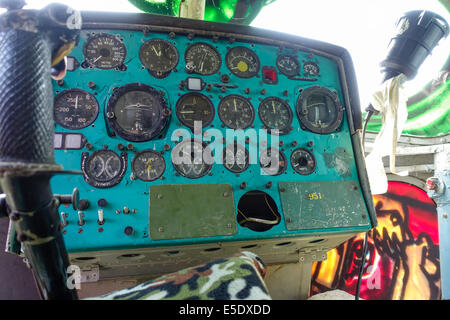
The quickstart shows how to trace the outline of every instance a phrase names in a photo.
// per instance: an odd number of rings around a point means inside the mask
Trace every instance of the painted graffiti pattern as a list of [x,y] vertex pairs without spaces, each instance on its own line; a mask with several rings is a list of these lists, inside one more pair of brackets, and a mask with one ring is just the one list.
[[[361,283],[360,298],[370,300],[410,300],[414,299],[427,300],[433,300],[440,299],[440,276],[438,227],[436,206],[423,190],[409,184],[398,182],[389,182],[389,187],[386,194],[373,196],[379,226],[369,232],[367,254],[365,258],[363,275]],[[359,234],[328,253],[326,261],[318,262],[313,265],[311,290],[312,295],[334,289],[343,290],[351,294],[355,294],[364,240],[364,234]]]

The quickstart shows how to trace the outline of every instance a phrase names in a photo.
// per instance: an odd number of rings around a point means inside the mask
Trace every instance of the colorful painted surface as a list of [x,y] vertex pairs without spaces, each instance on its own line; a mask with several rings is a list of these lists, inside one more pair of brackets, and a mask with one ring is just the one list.
[[[440,299],[439,237],[436,206],[423,190],[409,184],[398,182],[389,182],[388,193],[374,196],[374,203],[376,210],[378,222],[378,227],[369,232],[368,247],[361,284],[360,298],[370,300],[433,300]],[[313,265],[312,275],[311,294],[315,294],[336,289],[343,290],[351,294],[355,294],[363,245],[364,237],[361,233],[328,253],[326,261],[318,262]]]
[[[275,1],[276,0],[262,0],[258,1],[236,0],[205,0],[205,10],[204,21],[210,21],[228,23],[228,22],[249,25],[258,14],[263,7]],[[130,0],[128,1],[143,12],[173,16],[179,16],[179,7],[182,0]]]

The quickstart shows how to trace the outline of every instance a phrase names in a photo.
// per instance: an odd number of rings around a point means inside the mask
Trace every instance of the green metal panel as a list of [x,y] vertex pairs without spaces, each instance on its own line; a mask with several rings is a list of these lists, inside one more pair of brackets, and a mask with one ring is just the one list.
[[358,185],[355,181],[315,181],[313,182],[279,182],[279,188],[281,201],[285,218],[286,226],[288,230],[320,229],[368,225],[368,219],[365,207]]
[[158,185],[150,187],[150,238],[154,240],[162,240],[231,235],[237,233],[232,186],[229,184],[204,184],[200,185]]

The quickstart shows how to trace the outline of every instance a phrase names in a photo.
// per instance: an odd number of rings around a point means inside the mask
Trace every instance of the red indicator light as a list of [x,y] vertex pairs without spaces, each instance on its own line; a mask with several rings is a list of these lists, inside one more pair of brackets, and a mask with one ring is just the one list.
[[276,71],[274,70],[269,69],[265,69],[264,71],[263,69],[263,76],[265,80],[274,81],[278,80],[277,79]]

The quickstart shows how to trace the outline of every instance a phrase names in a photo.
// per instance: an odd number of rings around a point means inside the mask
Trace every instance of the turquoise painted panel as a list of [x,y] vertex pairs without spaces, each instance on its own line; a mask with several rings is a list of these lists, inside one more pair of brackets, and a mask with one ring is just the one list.
[[[125,59],[126,71],[92,69],[79,67],[74,71],[68,72],[63,85],[54,84],[54,94],[73,88],[83,89],[94,95],[99,104],[100,112],[95,121],[88,128],[72,131],[55,124],[55,133],[81,133],[94,148],[87,150],[85,146],[80,150],[55,150],[56,162],[63,165],[65,170],[80,170],[83,151],[91,154],[106,147],[119,155],[124,151],[128,159],[123,179],[113,187],[101,189],[87,184],[81,175],[59,175],[52,178],[53,193],[69,194],[75,186],[79,189],[81,198],[89,200],[90,206],[84,210],[84,225],[78,225],[78,213],[69,206],[61,206],[59,211],[67,213],[67,225],[64,229],[64,238],[69,252],[160,246],[188,245],[196,243],[251,240],[290,237],[301,237],[305,235],[364,231],[370,228],[370,224],[360,226],[336,225],[332,228],[291,230],[286,227],[285,215],[278,190],[278,182],[339,181],[349,181],[360,186],[350,134],[347,113],[337,131],[322,135],[302,129],[295,110],[295,105],[301,90],[313,86],[322,86],[336,92],[345,110],[341,80],[337,63],[328,57],[312,54],[307,50],[293,50],[256,42],[242,42],[237,39],[232,45],[226,38],[215,41],[209,37],[196,36],[193,40],[178,34],[173,40],[168,33],[149,32],[147,36],[142,32],[136,31],[99,29],[83,31],[79,45],[71,53],[80,63],[84,61],[82,49],[89,33],[107,33],[120,36],[127,50]],[[188,92],[187,88],[180,88],[179,84],[190,76],[200,77],[206,84],[223,84],[220,77],[225,74],[231,78],[227,84],[237,86],[222,91],[220,86],[200,91],[209,97],[215,108],[215,119],[204,130],[214,128],[226,137],[226,131],[217,115],[217,107],[222,97],[231,94],[237,94],[248,98],[255,110],[256,116],[251,129],[261,129],[263,125],[257,113],[260,100],[270,96],[277,96],[287,101],[293,113],[292,131],[280,137],[277,147],[285,154],[287,161],[287,170],[279,176],[262,175],[259,162],[251,163],[247,170],[237,175],[229,171],[221,164],[213,164],[210,174],[198,179],[189,179],[177,174],[171,163],[171,151],[176,144],[171,138],[177,130],[186,129],[175,116],[175,105],[180,96]],[[213,184],[226,183],[231,185],[236,215],[239,199],[249,190],[262,190],[273,198],[282,217],[281,222],[265,232],[256,232],[237,224],[237,232],[231,235],[158,240],[152,239],[149,234],[149,191],[154,186],[184,184]],[[131,142],[117,136],[108,136],[107,131],[106,107],[114,88],[138,82],[148,85],[162,92],[172,113],[164,138],[143,142],[132,142],[133,150],[118,150],[118,144],[126,145]],[[278,84],[267,84],[262,81],[261,68],[257,77],[247,79],[239,78],[232,74],[225,64],[225,58],[228,48],[243,46],[255,51],[262,66],[276,67],[276,59],[279,54],[286,53],[295,55],[303,67],[304,61],[313,60],[320,68],[320,74],[314,81],[292,80],[277,72]],[[170,42],[178,49],[179,57],[176,71],[161,79],[155,78],[144,69],[139,58],[139,49],[143,42],[153,38],[161,38]],[[215,47],[223,59],[219,72],[208,76],[191,75],[185,72],[184,52],[189,45],[196,42],[205,42]],[[133,179],[131,164],[136,153],[146,149],[156,150],[161,153],[166,163],[164,178],[149,182]],[[290,157],[293,150],[300,147],[310,150],[316,158],[316,169],[312,174],[305,176],[296,173],[291,166]],[[248,140],[247,148],[261,146],[257,136]],[[101,208],[106,223],[98,224],[98,212]],[[347,193],[343,190],[336,190],[336,197],[346,197]],[[100,198],[108,202],[103,208],[98,205]],[[90,82],[96,83],[94,88],[89,87]],[[267,145],[272,146],[269,134]],[[358,196],[363,199],[362,193],[358,190]],[[242,189],[243,181],[247,186]]]

